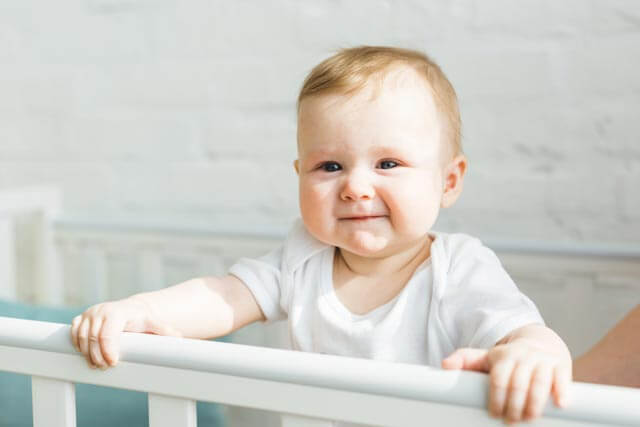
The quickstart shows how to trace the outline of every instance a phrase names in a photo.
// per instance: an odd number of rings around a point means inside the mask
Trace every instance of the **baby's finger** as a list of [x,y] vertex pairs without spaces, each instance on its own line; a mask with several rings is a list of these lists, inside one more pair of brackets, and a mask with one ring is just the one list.
[[527,420],[531,420],[540,416],[542,413],[549,396],[551,388],[553,376],[553,370],[551,366],[547,364],[542,364],[537,366],[534,370],[524,415]]
[[552,392],[556,406],[563,408],[567,406],[570,400],[570,388],[572,377],[572,372],[571,365],[559,365],[555,367],[553,374],[553,385]]
[[502,417],[505,408],[507,389],[510,383],[511,376],[514,366],[514,362],[510,361],[503,361],[495,364],[492,368],[490,372],[489,408],[490,415],[496,417]]
[[531,382],[531,377],[533,369],[533,365],[526,363],[519,363],[513,371],[507,395],[505,417],[508,422],[517,422],[522,419],[528,392]]
[[98,367],[106,367],[106,363],[103,358],[101,348],[100,337],[103,320],[102,318],[95,318],[90,328],[88,340],[89,344],[89,353],[93,364]]
[[89,337],[90,321],[88,318],[84,318],[81,322],[78,331],[78,342],[80,351],[85,357],[90,367],[94,368],[89,352]]
[[82,319],[78,328],[78,344],[80,352],[87,356],[88,356],[88,340],[90,324],[90,320],[86,318]]
[[486,349],[468,348],[463,348],[457,350],[441,362],[444,369],[457,369],[472,370],[486,372],[489,370],[488,363],[488,358],[487,356],[488,352]]
[[72,321],[70,332],[71,332],[71,338],[72,344],[77,351],[78,351],[79,353],[80,349],[78,341],[78,330],[82,320],[82,315],[77,315],[79,316],[74,317]]
[[111,366],[115,366],[118,362],[120,350],[120,336],[124,329],[125,323],[121,320],[112,320],[108,317],[102,326],[101,337],[100,337],[103,359]]

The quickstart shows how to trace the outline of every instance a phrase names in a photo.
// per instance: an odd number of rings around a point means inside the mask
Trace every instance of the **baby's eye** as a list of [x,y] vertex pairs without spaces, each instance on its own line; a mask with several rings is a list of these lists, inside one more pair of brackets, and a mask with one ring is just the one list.
[[321,167],[325,171],[330,172],[334,172],[342,169],[342,168],[339,163],[333,162],[324,162]]
[[382,169],[389,169],[394,168],[399,165],[397,163],[397,162],[389,160],[383,160],[385,161],[381,161],[379,167]]

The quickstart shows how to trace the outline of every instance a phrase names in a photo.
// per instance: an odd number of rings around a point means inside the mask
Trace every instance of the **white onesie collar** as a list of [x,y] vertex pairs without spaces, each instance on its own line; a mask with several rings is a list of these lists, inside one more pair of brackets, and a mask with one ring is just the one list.
[[283,257],[284,264],[289,271],[294,271],[302,264],[317,253],[330,247],[330,246],[321,242],[315,238],[308,232],[301,219],[297,219],[291,229],[288,235],[284,246],[285,250]]

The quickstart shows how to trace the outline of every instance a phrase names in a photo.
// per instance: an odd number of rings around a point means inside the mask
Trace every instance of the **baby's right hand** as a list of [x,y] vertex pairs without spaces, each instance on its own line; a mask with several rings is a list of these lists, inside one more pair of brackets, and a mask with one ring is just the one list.
[[147,332],[149,328],[149,313],[148,306],[140,300],[129,298],[123,300],[98,304],[89,308],[83,313],[72,320],[71,337],[74,347],[85,356],[90,367],[104,369],[117,364],[120,350],[120,335],[122,331],[137,332]]

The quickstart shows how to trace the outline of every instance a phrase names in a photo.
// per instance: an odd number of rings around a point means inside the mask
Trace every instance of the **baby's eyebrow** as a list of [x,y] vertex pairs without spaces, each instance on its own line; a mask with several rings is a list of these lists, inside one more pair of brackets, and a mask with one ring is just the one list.
[[310,150],[303,153],[305,155],[302,157],[309,159],[326,158],[335,157],[337,154],[336,150],[317,149],[315,150]]
[[369,153],[374,156],[399,156],[401,157],[407,155],[407,151],[395,145],[386,145],[382,146],[375,146],[370,149]]
[[[384,156],[392,157],[396,156],[399,157],[408,156],[407,151],[399,147],[392,145],[381,145],[375,146],[367,150],[366,154],[372,157],[386,157]],[[329,158],[346,155],[349,156],[349,154],[343,150],[329,150],[320,148],[304,152],[304,157],[307,159],[314,160],[320,158]]]
[[314,150],[310,150],[306,153],[309,155],[321,156],[334,154],[335,152],[335,150],[320,149],[316,149]]

